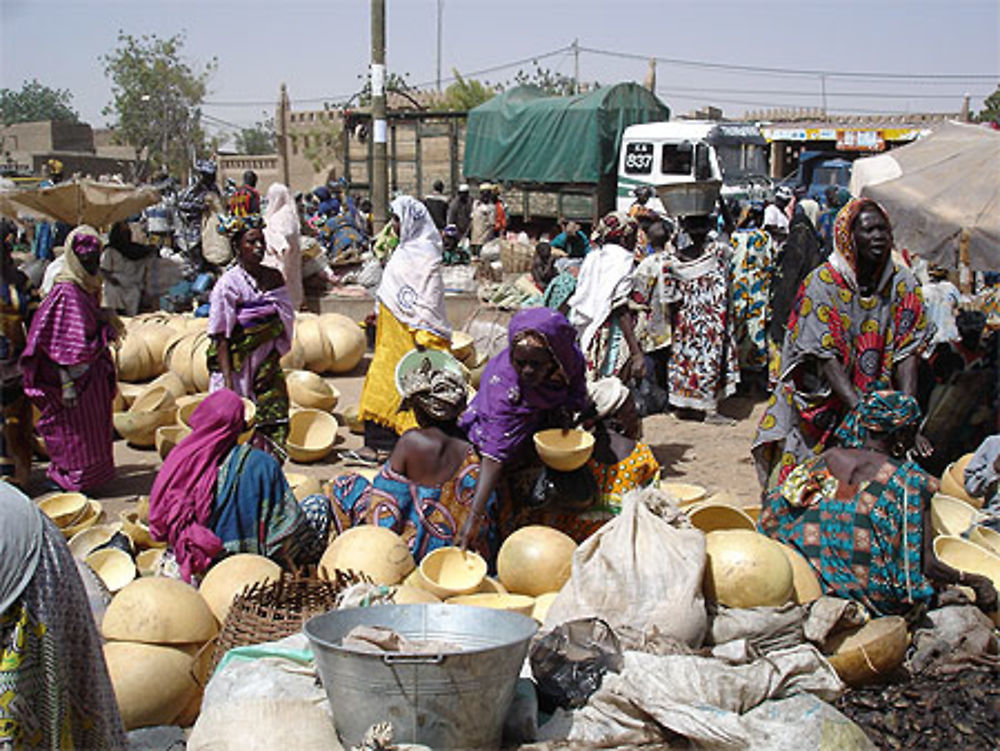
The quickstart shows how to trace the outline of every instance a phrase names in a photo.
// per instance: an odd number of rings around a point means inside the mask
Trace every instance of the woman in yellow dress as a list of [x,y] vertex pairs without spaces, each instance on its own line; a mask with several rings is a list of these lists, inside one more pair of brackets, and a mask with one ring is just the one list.
[[388,454],[400,435],[417,424],[412,410],[399,410],[401,399],[395,384],[395,369],[400,359],[413,348],[450,349],[451,329],[445,310],[444,286],[441,272],[443,249],[441,237],[424,205],[410,196],[400,196],[391,203],[391,221],[399,239],[399,244],[385,268],[377,293],[377,321],[375,351],[363,387],[359,411],[365,427],[363,456],[372,460]]

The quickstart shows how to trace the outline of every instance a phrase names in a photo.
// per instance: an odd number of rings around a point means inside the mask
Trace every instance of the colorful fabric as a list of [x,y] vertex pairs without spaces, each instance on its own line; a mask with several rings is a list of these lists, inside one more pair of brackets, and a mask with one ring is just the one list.
[[240,265],[230,268],[219,280],[211,292],[207,334],[214,339],[208,350],[208,365],[210,372],[210,392],[225,388],[225,381],[219,368],[217,338],[224,337],[228,340],[232,370],[232,388],[239,395],[252,399],[257,407],[258,431],[281,448],[287,439],[288,399],[280,358],[291,348],[295,314],[287,288],[283,286],[273,290],[261,291],[253,277]]
[[731,243],[734,249],[730,262],[730,274],[732,281],[732,310],[734,333],[737,342],[739,363],[741,367],[750,370],[763,370],[767,364],[767,332],[770,319],[770,289],[774,266],[773,245],[769,234],[764,229],[736,230],[731,236]]
[[405,431],[418,425],[411,409],[400,410],[402,399],[395,385],[395,369],[401,358],[417,346],[448,351],[450,341],[424,330],[410,328],[397,319],[388,306],[379,307],[376,326],[376,337],[374,353],[368,369],[362,389],[359,406],[359,418],[364,421],[372,421],[401,435]]
[[[479,390],[459,422],[479,452],[502,462],[513,457],[545,421],[547,414],[556,409],[582,410],[586,404],[585,365],[583,355],[576,344],[575,329],[563,315],[548,308],[534,308],[519,312],[512,317],[508,329],[509,346],[489,360],[482,375]],[[511,360],[511,352],[516,338],[528,332],[536,334],[543,339],[557,366],[557,371],[551,379],[537,387],[522,387]]]
[[[0,613],[0,747],[18,749],[127,749],[124,730],[102,652],[102,645],[76,565],[59,530],[50,521],[44,520],[40,552],[33,574],[18,599]],[[3,558],[2,566],[21,566],[21,559]]]
[[591,237],[600,245],[609,244],[625,245],[630,248],[634,243],[639,226],[637,219],[628,213],[619,211],[612,211],[603,216],[599,221]]
[[631,490],[648,486],[659,478],[660,466],[649,446],[641,442],[636,442],[635,447],[629,455],[615,464],[602,464],[592,457],[586,462],[598,486],[600,497],[600,507],[616,514],[620,513],[622,497]]
[[569,300],[575,292],[577,284],[577,277],[569,272],[563,272],[556,275],[548,285],[545,290],[543,298],[544,305],[554,310],[559,311]]
[[688,261],[676,259],[669,264],[664,282],[664,297],[674,303],[671,325],[671,347],[667,373],[669,401],[674,407],[710,411],[715,410],[720,400],[734,393],[740,376],[732,322],[728,312],[729,291],[725,247],[714,242],[707,246],[699,258]]
[[41,413],[36,425],[38,432],[44,440],[50,457],[48,476],[65,490],[81,490],[101,485],[114,477],[112,421],[112,402],[116,387],[115,369],[108,346],[117,335],[98,307],[97,298],[76,284],[64,281],[56,284],[41,304],[31,322],[27,345],[21,359],[24,392]]
[[847,412],[822,375],[822,362],[831,358],[841,363],[857,394],[891,388],[891,376],[899,363],[923,350],[928,333],[919,284],[910,272],[889,261],[871,297],[861,296],[852,263],[854,253],[850,227],[861,208],[870,202],[865,199],[845,205],[837,222],[837,245],[830,259],[807,276],[800,289],[789,320],[781,357],[782,376],[770,399],[753,444],[760,478],[771,475],[777,466],[776,480],[783,481],[798,462],[821,453],[829,444],[835,430]]
[[224,215],[218,215],[217,229],[218,233],[233,238],[242,233],[254,229],[265,229],[265,223],[264,218],[259,213],[247,214],[239,214],[232,213]]
[[235,190],[228,200],[228,207],[231,214],[238,216],[247,216],[255,214],[259,214],[261,202],[259,192],[252,186],[245,184]]
[[917,400],[913,397],[898,391],[877,391],[867,393],[844,419],[834,434],[840,445],[846,448],[862,448],[871,433],[888,434],[909,425],[917,425],[921,417],[921,411]]
[[643,352],[647,354],[668,346],[671,340],[671,316],[670,305],[665,296],[665,266],[673,260],[672,250],[662,250],[647,255],[637,266],[633,275],[632,298],[637,304],[635,314],[635,335]]
[[445,307],[442,267],[443,246],[441,237],[425,207],[421,202],[409,196],[401,196],[392,201],[391,208],[400,223],[399,243],[385,267],[376,295],[379,305],[387,307],[398,320],[410,327],[430,332],[441,338],[450,340],[451,328]]
[[222,542],[210,527],[218,470],[223,461],[236,444],[239,434],[245,428],[243,402],[235,392],[224,389],[214,392],[204,399],[193,412],[189,422],[192,432],[173,448],[158,473],[150,493],[149,528],[154,539],[167,541],[173,549],[185,580],[191,581],[192,575],[204,571],[223,550]]
[[859,602],[876,614],[905,613],[913,603],[930,601],[934,591],[922,570],[923,516],[939,484],[913,463],[887,459],[872,480],[857,486],[838,481],[830,471],[825,457],[819,456],[807,460],[795,468],[780,486],[771,491],[765,499],[759,527],[764,534],[792,546],[807,559],[817,575],[826,594]]
[[[482,462],[471,446],[465,459],[453,477],[439,486],[420,486],[393,470],[387,461],[371,481],[357,473],[348,473],[335,478],[331,490],[334,523],[338,534],[349,528],[363,524],[378,525],[392,530],[404,538],[417,563],[434,549],[453,545],[455,537],[464,524],[471,510]],[[470,542],[470,547],[489,560],[495,554],[497,547],[495,524],[491,522],[480,526],[478,537]],[[496,520],[496,494],[490,494],[485,511],[488,520]]]
[[267,557],[290,569],[295,565],[315,564],[325,551],[331,516],[329,504],[324,497],[310,496],[300,505],[289,486],[279,463],[274,457],[247,444],[241,444],[232,448],[218,470],[212,514],[209,523],[227,553],[250,553]]

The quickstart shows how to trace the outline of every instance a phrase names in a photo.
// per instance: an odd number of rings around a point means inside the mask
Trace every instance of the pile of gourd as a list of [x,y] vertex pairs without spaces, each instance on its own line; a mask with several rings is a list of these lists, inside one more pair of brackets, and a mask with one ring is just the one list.
[[182,581],[160,576],[136,579],[119,591],[106,608],[100,630],[105,640],[104,655],[125,729],[171,724],[184,727],[192,725],[199,714],[203,690],[209,676],[212,653],[210,641],[215,638],[233,600],[250,583],[276,580],[280,575],[280,566],[258,555],[238,554],[227,558],[209,570],[198,589]]
[[[119,389],[114,408],[114,424],[117,432],[136,448],[159,448],[162,458],[188,431],[186,418],[209,389],[207,319],[161,313],[151,313],[126,320],[125,334],[115,352]],[[336,425],[330,414],[337,404],[340,395],[320,374],[341,374],[351,372],[363,358],[366,344],[363,329],[344,315],[299,313],[297,317],[292,347],[281,360],[286,372],[289,396],[296,413],[293,418],[290,452],[297,461],[315,461],[326,455],[333,443]]]
[[346,530],[331,541],[319,564],[319,573],[322,578],[333,579],[337,570],[363,574],[374,583],[393,587],[392,600],[398,604],[438,603],[473,605],[511,611],[532,616],[541,623],[556,595],[569,578],[576,544],[569,536],[556,529],[539,525],[523,527],[504,540],[497,558],[497,579],[486,576],[486,562],[475,553],[452,547],[438,548],[423,558],[418,567],[404,539],[389,529],[371,525],[363,525]]

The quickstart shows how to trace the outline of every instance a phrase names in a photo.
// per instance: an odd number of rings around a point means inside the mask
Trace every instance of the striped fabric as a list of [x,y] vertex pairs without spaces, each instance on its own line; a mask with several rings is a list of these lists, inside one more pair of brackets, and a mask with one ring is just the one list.
[[[108,345],[113,335],[111,327],[100,318],[96,299],[71,283],[60,283],[55,285],[33,319],[22,363],[25,393],[42,413],[36,428],[45,441],[51,460],[47,475],[66,490],[82,490],[100,485],[114,478],[111,412],[115,386],[115,372]],[[76,400],[66,403],[60,369],[71,374]]]

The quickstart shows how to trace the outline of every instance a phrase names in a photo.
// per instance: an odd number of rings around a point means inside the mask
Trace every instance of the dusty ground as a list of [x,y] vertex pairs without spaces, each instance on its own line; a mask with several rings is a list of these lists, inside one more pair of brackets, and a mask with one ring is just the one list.
[[[732,426],[707,425],[697,421],[678,418],[675,414],[661,414],[644,419],[644,441],[650,445],[661,465],[663,478],[695,483],[705,486],[709,492],[728,491],[744,505],[756,504],[759,490],[749,453],[749,448],[764,402],[736,397],[725,402],[720,411],[738,421]],[[139,450],[126,445],[125,440],[117,440],[114,448],[118,479],[92,495],[104,504],[104,521],[112,521],[141,494],[148,494],[161,462],[155,449]],[[286,463],[286,471],[303,473],[325,480],[348,469],[339,458],[337,449],[356,449],[362,445],[361,437],[350,433],[341,418],[338,446],[325,460],[311,464]],[[336,412],[348,406],[357,404],[370,355],[351,374],[327,379],[342,394]],[[44,480],[45,461],[36,460],[28,490],[31,495],[39,494]]]

